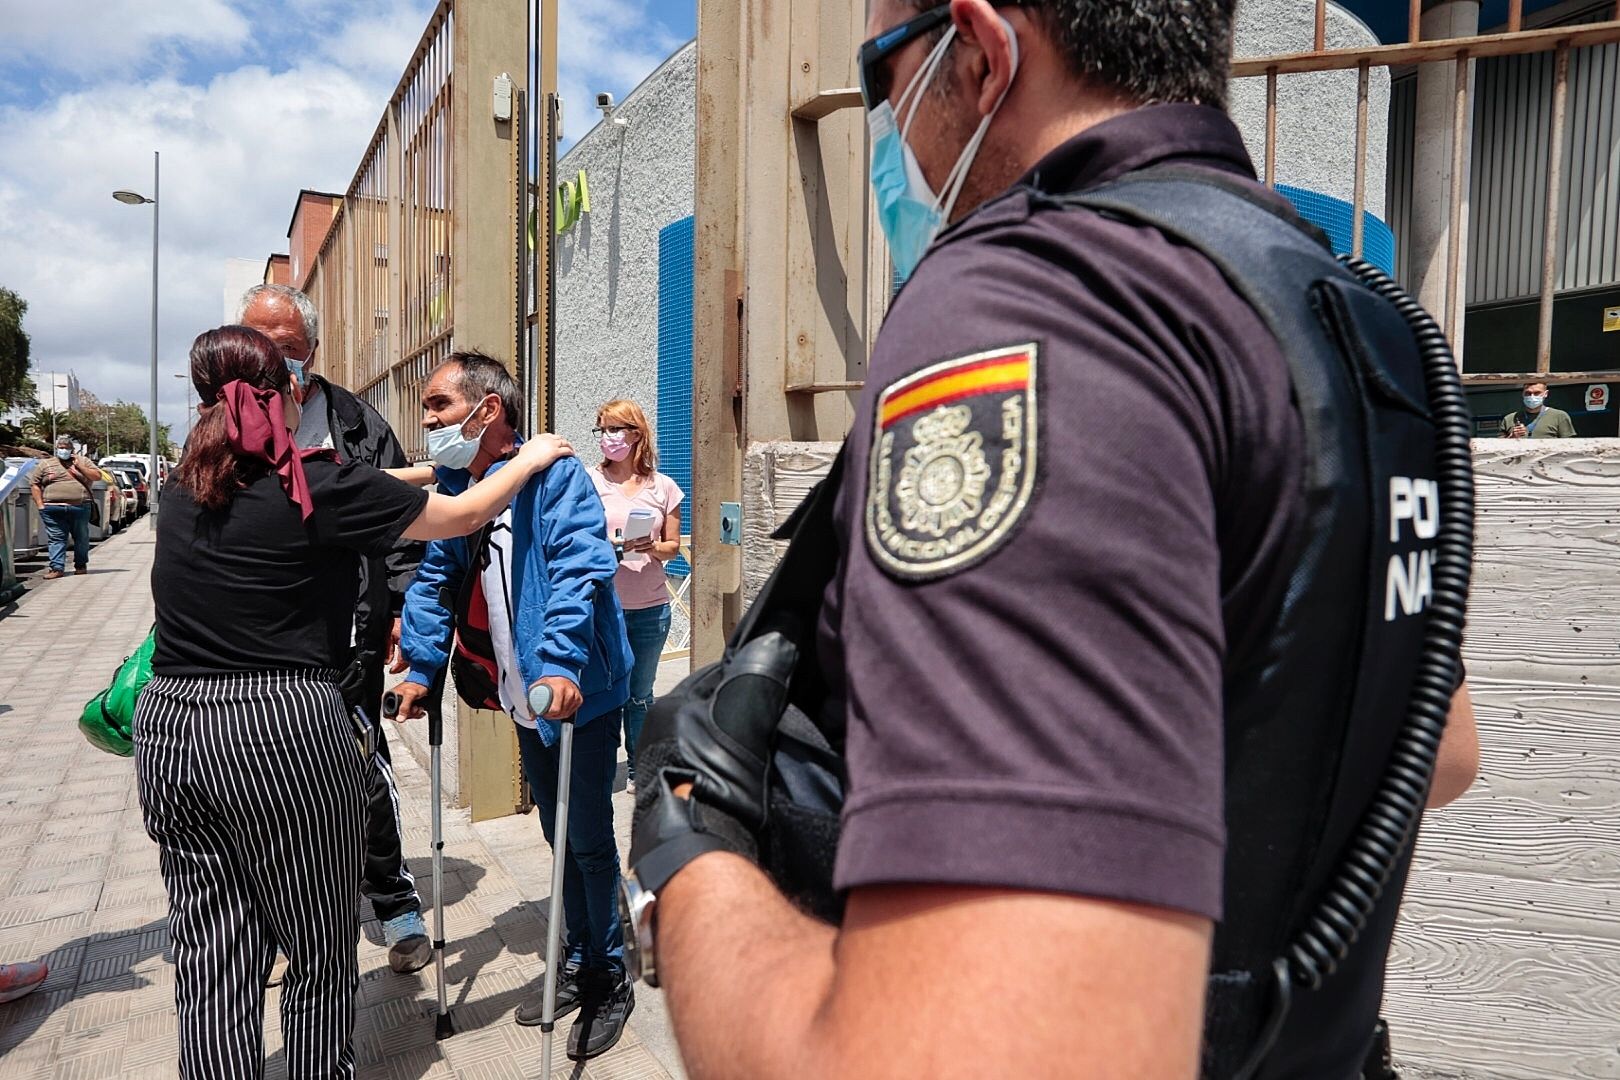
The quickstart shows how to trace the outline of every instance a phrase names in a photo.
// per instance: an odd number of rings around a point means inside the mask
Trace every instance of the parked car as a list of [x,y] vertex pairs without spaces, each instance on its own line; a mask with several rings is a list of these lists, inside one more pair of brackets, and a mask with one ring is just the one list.
[[135,484],[131,479],[131,471],[113,468],[102,470],[111,475],[122,496],[123,521],[126,525],[134,521],[139,513],[139,499]]
[[[109,470],[102,468],[101,473],[101,484],[97,486],[94,493],[101,513],[105,514],[106,519],[101,526],[100,537],[106,538],[120,531],[126,523],[124,515],[124,500],[118,480]],[[97,536],[97,526],[92,524],[92,540]],[[101,495],[104,486],[105,496]]]
[[148,485],[160,493],[163,483],[168,478],[169,464],[164,458],[157,459],[158,470],[155,486],[152,475],[152,455],[129,453],[105,456],[97,463],[103,467],[125,468],[132,467],[137,468]]
[[129,482],[135,494],[136,504],[134,513],[137,517],[146,514],[149,508],[148,488],[142,472],[139,468],[132,466],[118,466],[114,465],[113,471]]

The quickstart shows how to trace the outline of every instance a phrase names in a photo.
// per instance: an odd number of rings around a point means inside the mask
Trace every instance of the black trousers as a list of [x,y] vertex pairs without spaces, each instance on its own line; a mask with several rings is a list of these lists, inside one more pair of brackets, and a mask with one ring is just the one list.
[[170,898],[169,925],[176,965],[181,1077],[187,1080],[260,1080],[264,1070],[262,1033],[265,985],[278,946],[290,961],[281,992],[282,1027],[289,1080],[327,1080],[354,1076],[352,1037],[358,979],[356,893],[361,881],[368,763],[363,756],[332,672],[262,672],[213,677],[154,677],[139,697],[134,722],[135,762],[145,826],[160,848],[160,865]]
[[[401,831],[402,827],[397,790],[391,767],[391,759],[383,725],[380,721],[376,730],[376,767],[369,776],[365,820],[363,893],[368,897],[378,918],[385,922],[407,913],[421,910],[421,903],[416,884],[403,856]],[[380,705],[381,689],[374,698]]]

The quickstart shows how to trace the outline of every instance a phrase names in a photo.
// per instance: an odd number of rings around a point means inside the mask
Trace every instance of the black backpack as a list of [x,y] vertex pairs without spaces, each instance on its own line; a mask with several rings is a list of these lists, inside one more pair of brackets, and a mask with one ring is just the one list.
[[449,664],[458,697],[472,709],[504,711],[499,694],[499,674],[489,624],[489,609],[482,583],[482,572],[488,565],[490,557],[490,540],[495,523],[483,527],[469,543],[471,557],[466,575],[454,597],[447,597],[448,588],[441,591],[441,604],[453,612],[455,633]]

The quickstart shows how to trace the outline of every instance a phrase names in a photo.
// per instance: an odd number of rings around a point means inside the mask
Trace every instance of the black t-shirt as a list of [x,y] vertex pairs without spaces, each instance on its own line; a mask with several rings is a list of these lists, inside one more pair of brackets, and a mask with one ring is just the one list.
[[316,460],[303,463],[315,506],[307,524],[273,472],[239,491],[229,505],[218,512],[203,511],[180,482],[167,492],[158,519],[158,545],[151,581],[156,603],[157,641],[152,664],[156,674],[177,676],[292,669],[340,669],[348,663],[361,555],[381,556],[390,550],[426,505],[429,493],[363,464]]
[[[1223,730],[1226,660],[1268,634],[1290,567],[1288,543],[1302,512],[1302,432],[1286,363],[1268,327],[1208,260],[1154,229],[1056,205],[1039,193],[1081,190],[1155,163],[1204,167],[1254,177],[1237,128],[1216,108],[1169,104],[1143,108],[1096,126],[1053,152],[1016,191],[984,206],[941,238],[896,300],[876,344],[835,513],[843,558],[822,615],[820,654],[846,699],[848,785],[835,877],[837,887],[930,883],[1052,891],[1147,904],[1221,918],[1224,856]],[[1317,999],[1351,1041],[1370,1038],[1388,937],[1372,933]],[[1304,1046],[1284,1046],[1282,1076],[1354,1076],[1353,1050],[1315,1058]]]

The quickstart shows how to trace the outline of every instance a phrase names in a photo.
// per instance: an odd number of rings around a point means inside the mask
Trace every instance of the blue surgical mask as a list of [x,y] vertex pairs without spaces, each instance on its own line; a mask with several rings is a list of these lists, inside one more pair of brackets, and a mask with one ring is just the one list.
[[1540,409],[1546,399],[1543,395],[1525,394],[1522,398],[1523,403],[1526,408],[1533,410]]
[[[876,196],[879,221],[887,239],[895,271],[902,281],[909,278],[935,238],[946,225],[989,128],[1007,93],[983,120],[944,181],[944,195],[936,195],[928,183],[905,137],[957,31],[952,25],[921,66],[909,86],[902,93],[897,107],[885,100],[867,114],[871,147],[870,179]],[[1017,38],[1010,24],[1003,20],[1012,39],[1013,74],[1015,78],[1019,62]],[[904,112],[908,101],[912,106],[903,131],[897,126],[897,112]]]
[[61,460],[66,461],[71,460],[73,455],[70,449],[59,448],[55,450],[55,455]]
[[460,424],[452,426],[448,425],[427,432],[426,440],[428,452],[438,466],[458,470],[467,469],[477,455],[481,442],[483,431],[475,436],[466,436],[463,429],[471,418],[471,414]]
[[289,358],[284,358],[284,363],[300,390],[307,388],[308,383],[307,366],[309,362],[308,358],[301,360]]

